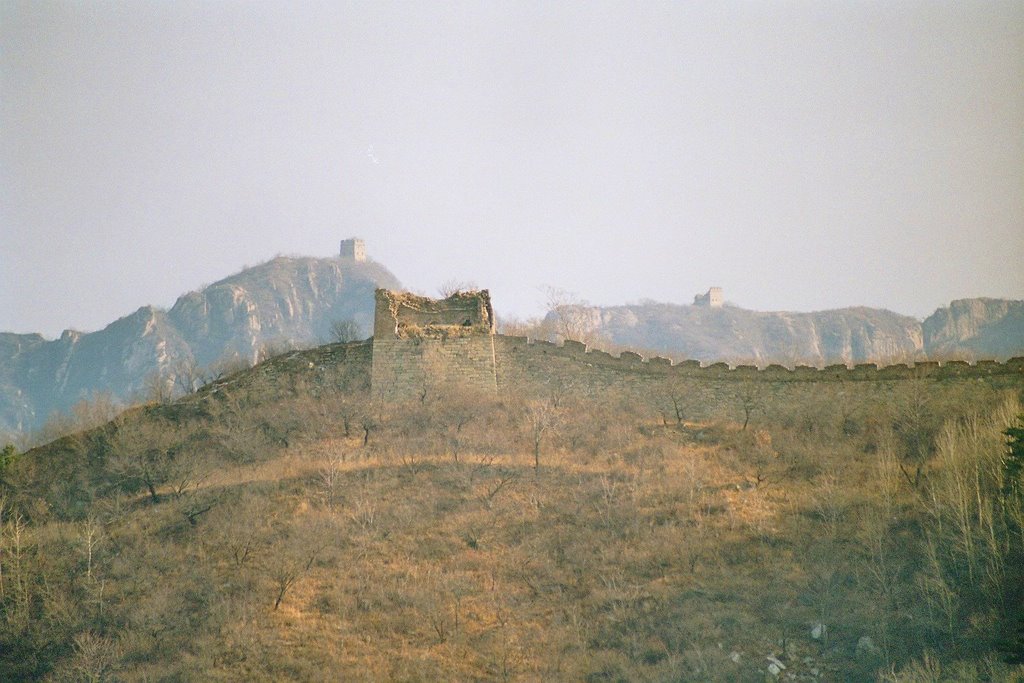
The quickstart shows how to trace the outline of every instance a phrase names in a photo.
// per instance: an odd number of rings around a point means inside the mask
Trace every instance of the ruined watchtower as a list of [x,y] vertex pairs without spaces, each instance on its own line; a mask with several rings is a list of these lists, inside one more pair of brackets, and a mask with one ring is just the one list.
[[396,399],[420,397],[439,387],[457,387],[494,393],[497,388],[494,335],[496,327],[488,290],[458,292],[445,299],[432,299],[408,293],[379,289],[375,293],[375,312],[371,379],[375,395]]
[[722,307],[724,302],[723,291],[721,287],[712,287],[704,294],[695,295],[693,304],[695,305],[714,308],[718,308]]
[[340,241],[340,257],[358,262],[364,262],[366,258],[365,244],[363,240],[358,238],[351,238]]

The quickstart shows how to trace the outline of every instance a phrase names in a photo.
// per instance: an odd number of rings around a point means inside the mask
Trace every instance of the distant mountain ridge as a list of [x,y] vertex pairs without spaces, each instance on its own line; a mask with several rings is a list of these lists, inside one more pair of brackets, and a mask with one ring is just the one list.
[[731,306],[717,307],[655,303],[581,308],[590,333],[616,346],[641,349],[674,357],[710,362],[723,361],[760,364],[809,365],[874,362],[886,364],[924,359],[1003,359],[1024,354],[1024,301],[978,298],[952,301],[948,307],[941,308],[923,321],[883,309],[857,307],[806,313],[753,311]]
[[372,326],[375,288],[401,288],[398,279],[380,264],[340,258],[305,258],[279,257],[182,296],[168,311],[147,305],[95,332],[85,333],[67,330],[56,340],[47,340],[38,334],[0,333],[0,434],[35,429],[54,411],[66,411],[78,401],[106,391],[117,399],[127,400],[143,391],[148,377],[160,372],[171,382],[180,363],[206,368],[230,358],[254,361],[265,347],[301,346],[328,340],[332,321],[353,319],[368,337]]

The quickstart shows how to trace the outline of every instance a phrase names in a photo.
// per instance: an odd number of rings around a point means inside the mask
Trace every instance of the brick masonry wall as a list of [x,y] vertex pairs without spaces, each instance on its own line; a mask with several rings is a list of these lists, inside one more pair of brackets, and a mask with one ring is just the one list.
[[354,392],[364,392],[370,387],[371,375],[372,345],[370,340],[347,343],[329,344],[312,349],[288,352],[267,360],[251,368],[213,381],[198,390],[194,396],[201,398],[224,391],[262,387],[271,389],[282,394],[304,391],[318,391],[324,388],[345,388]]
[[[695,418],[739,411],[744,394],[762,403],[806,396],[807,392],[819,396],[852,399],[858,396],[893,391],[896,384],[912,379],[946,383],[963,380],[982,381],[995,389],[1024,390],[1024,359],[1016,358],[1001,364],[985,361],[972,365],[956,360],[941,365],[933,362],[877,368],[871,365],[787,368],[778,365],[762,369],[751,366],[730,367],[722,362],[704,367],[692,360],[675,364],[664,358],[645,359],[629,351],[616,356],[568,340],[563,346],[517,337],[484,334],[450,339],[375,339],[372,343],[372,376],[375,395],[392,400],[413,399],[434,384],[507,394],[543,395],[556,392],[595,397],[605,395],[663,410],[672,395],[683,396]],[[367,362],[355,355],[352,362]]]
[[424,338],[373,340],[372,375],[374,396],[391,400],[406,400],[418,397],[433,387],[441,386],[493,393],[497,390],[495,366],[494,335],[481,335],[443,339]]

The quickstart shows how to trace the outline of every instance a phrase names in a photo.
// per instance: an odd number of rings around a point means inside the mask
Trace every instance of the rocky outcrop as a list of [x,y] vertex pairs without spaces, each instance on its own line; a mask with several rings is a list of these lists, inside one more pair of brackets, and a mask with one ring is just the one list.
[[377,287],[397,287],[399,281],[380,264],[337,259],[279,258],[181,297],[166,314],[172,325],[189,341],[192,354],[201,365],[208,365],[227,355],[254,360],[265,345],[290,346],[305,345],[328,338],[331,323],[336,320],[353,319],[368,337],[372,333],[374,292]]
[[33,417],[33,404],[24,391],[20,364],[15,359],[32,353],[35,348],[47,343],[40,334],[26,334],[0,333],[0,438],[5,429],[14,433],[27,429]]
[[1001,358],[1019,355],[1024,344],[1024,301],[983,298],[954,300],[948,307],[939,309],[922,324],[924,342],[929,354],[937,356],[959,356],[993,358]]
[[65,411],[80,400],[103,392],[123,401],[134,399],[144,390],[147,378],[159,373],[171,384],[183,362],[196,367],[209,367],[228,358],[254,362],[264,349],[309,346],[328,340],[332,321],[353,319],[368,337],[372,331],[375,288],[399,288],[398,280],[380,264],[350,260],[282,257],[243,271],[199,290],[183,295],[169,311],[146,306],[94,333],[67,330],[56,340],[45,340],[41,335],[0,334],[0,434],[30,430],[40,425],[53,411]]

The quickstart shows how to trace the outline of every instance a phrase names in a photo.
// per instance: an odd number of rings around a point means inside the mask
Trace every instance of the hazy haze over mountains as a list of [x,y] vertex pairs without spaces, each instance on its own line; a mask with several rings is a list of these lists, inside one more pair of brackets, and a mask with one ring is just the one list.
[[[168,311],[147,305],[93,333],[66,331],[55,341],[37,334],[0,333],[0,433],[37,428],[53,411],[66,411],[77,402],[105,392],[122,401],[138,398],[155,376],[174,384],[185,363],[209,376],[211,368],[233,359],[254,362],[263,350],[312,345],[328,341],[332,321],[353,319],[367,337],[371,334],[375,287],[400,288],[399,280],[381,264],[335,258],[279,257],[183,295]],[[1024,301],[969,299],[956,301],[922,321],[889,311],[863,307],[807,313],[750,311],[730,305],[719,308],[663,303],[587,308],[595,332],[615,345],[661,353],[681,360],[824,365],[829,363],[900,362],[933,355],[943,358],[1003,358],[1024,354]],[[500,316],[503,302],[495,300]]]
[[698,289],[721,284],[734,300],[751,309],[807,311],[866,305],[923,317],[957,297],[1024,297],[1024,3],[736,2],[467,3],[127,2],[0,2],[0,329],[58,335],[64,327],[93,331],[146,303],[169,307],[180,293],[274,253],[327,254],[341,237],[356,234],[412,288],[433,292],[448,277],[485,283],[508,315],[541,315],[544,301],[536,287],[550,284],[602,305],[641,300],[684,301]]
[[922,321],[887,310],[859,307],[812,312],[758,312],[732,306],[718,308],[660,303],[591,308],[592,332],[618,346],[650,350],[679,359],[692,359],[708,362],[726,361],[764,365],[772,363],[817,365],[875,362],[883,364],[929,358],[948,359],[1002,359],[1024,354],[1024,301],[989,299],[956,300]]
[[[544,314],[543,286],[564,288],[608,309],[607,328],[644,347],[677,345],[674,355],[805,358],[810,361],[941,347],[943,354],[1011,354],[1017,314],[970,302],[925,326],[895,314],[859,313],[848,306],[883,308],[923,318],[950,300],[965,297],[1024,298],[1024,6],[1020,3],[473,3],[83,3],[0,2],[0,330],[43,333],[2,336],[4,414],[32,415],[30,422],[92,390],[136,391],[146,373],[182,354],[206,365],[223,352],[248,357],[272,340],[313,340],[331,320],[279,302],[327,296],[321,284],[263,296],[225,286],[174,302],[180,293],[273,253],[332,253],[338,239],[355,234],[412,289],[431,292],[451,277],[487,286],[502,314],[524,317]],[[620,301],[683,301],[709,285],[722,285],[731,299],[756,310],[831,310],[827,315],[730,313],[728,322],[703,321],[692,312],[616,314]],[[717,335],[734,334],[727,348],[693,330],[698,321]],[[652,319],[679,317],[672,339]],[[62,328],[99,331],[60,336]]]

